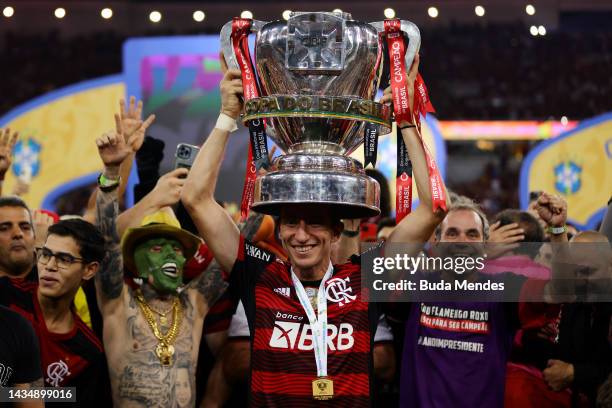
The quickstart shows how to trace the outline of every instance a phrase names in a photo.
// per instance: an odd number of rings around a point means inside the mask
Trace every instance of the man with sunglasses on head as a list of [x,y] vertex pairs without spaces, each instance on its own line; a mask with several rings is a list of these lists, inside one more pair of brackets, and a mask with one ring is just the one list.
[[0,303],[21,314],[31,323],[38,338],[45,387],[76,387],[76,397],[78,406],[95,406],[108,402],[109,390],[105,356],[101,342],[92,331],[79,317],[72,306],[76,294],[81,284],[93,278],[97,272],[105,254],[104,239],[94,225],[79,219],[72,219],[59,222],[49,228],[45,244],[37,251],[38,282],[10,282],[8,277],[0,278]]

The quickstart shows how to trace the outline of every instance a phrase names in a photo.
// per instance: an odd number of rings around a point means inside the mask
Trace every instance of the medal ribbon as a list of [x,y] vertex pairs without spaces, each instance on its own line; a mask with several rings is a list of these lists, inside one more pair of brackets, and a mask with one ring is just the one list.
[[397,148],[397,160],[396,183],[396,223],[399,223],[405,216],[411,212],[412,202],[412,164],[409,158],[406,145],[401,134],[401,129],[396,128],[397,138],[396,142]]
[[[364,130],[364,168],[368,166],[368,164],[372,164],[372,168],[376,166],[377,157],[378,135],[378,126],[371,123],[366,123]],[[382,57],[382,48],[381,37],[379,34],[378,41],[378,48],[376,64],[377,70],[373,71],[369,79],[369,83],[373,83],[376,76],[379,79],[375,83],[379,83],[380,77],[382,75],[383,67],[381,63]]]
[[[248,125],[249,129],[250,139],[242,198],[241,203],[241,217],[244,221],[247,218],[249,209],[253,201],[253,193],[258,168],[269,168],[269,160],[267,146],[267,139],[264,121],[260,119],[249,121]],[[241,72],[244,98],[245,102],[259,96],[255,77],[255,73],[249,51],[248,38],[252,21],[252,19],[234,18],[232,24],[232,32],[231,37],[234,50]]]
[[327,358],[328,350],[326,341],[327,337],[327,305],[325,285],[326,281],[330,278],[333,272],[333,268],[330,260],[330,264],[326,273],[321,281],[317,295],[317,313],[316,315],[305,290],[301,282],[292,269],[291,274],[297,297],[308,318],[313,335],[313,346],[318,377],[327,377]]
[[364,168],[368,166],[368,164],[372,164],[372,168],[376,166],[377,155],[378,135],[378,129],[377,125],[370,123],[366,123],[364,130]]
[[[395,120],[397,124],[404,122],[416,124],[419,141],[424,149],[428,170],[433,211],[440,209],[446,209],[446,197],[442,185],[442,180],[436,163],[422,139],[420,132],[420,115],[426,116],[427,112],[434,112],[424,81],[418,73],[415,81],[414,88],[413,111],[411,111],[409,101],[409,90],[407,82],[407,70],[405,64],[405,56],[406,50],[400,19],[387,19],[384,24],[389,52],[390,64],[390,83],[392,92]],[[397,140],[398,147],[396,185],[396,219],[398,223],[411,212],[412,185],[412,169],[402,137],[400,129],[397,129]]]

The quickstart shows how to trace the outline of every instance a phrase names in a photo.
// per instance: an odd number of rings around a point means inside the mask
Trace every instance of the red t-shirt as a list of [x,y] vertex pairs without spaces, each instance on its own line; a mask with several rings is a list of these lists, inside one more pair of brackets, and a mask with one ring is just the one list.
[[38,283],[6,278],[0,278],[0,303],[19,313],[31,323],[39,342],[44,385],[48,387],[77,387],[77,401],[85,407],[89,401],[94,405],[109,400],[109,386],[107,366],[102,344],[91,329],[73,311],[74,327],[70,332],[61,334],[51,332],[47,329],[37,296]]

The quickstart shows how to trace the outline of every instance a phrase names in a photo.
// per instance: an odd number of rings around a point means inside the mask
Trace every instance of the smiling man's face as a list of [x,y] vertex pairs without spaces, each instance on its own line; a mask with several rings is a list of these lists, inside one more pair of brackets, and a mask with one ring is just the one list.
[[439,243],[436,247],[437,255],[443,257],[477,257],[484,255],[484,247],[483,249],[484,237],[483,224],[477,213],[471,210],[465,209],[459,209],[448,213],[441,225],[441,231]]
[[0,207],[0,269],[6,273],[14,277],[18,277],[29,272],[34,265],[35,258],[34,251],[35,242],[34,233],[29,212],[24,207],[10,206]]
[[331,255],[331,244],[339,239],[341,227],[337,226],[332,217],[329,213],[314,206],[303,206],[284,211],[281,216],[279,233],[281,241],[291,263],[296,270],[307,270],[324,271],[329,263]]
[[138,275],[145,281],[149,281],[149,276],[152,276],[152,285],[159,293],[168,294],[176,293],[178,287],[182,285],[183,281],[183,267],[186,260],[183,255],[183,247],[178,241],[167,238],[153,238],[142,243],[135,248],[134,260],[138,271]]

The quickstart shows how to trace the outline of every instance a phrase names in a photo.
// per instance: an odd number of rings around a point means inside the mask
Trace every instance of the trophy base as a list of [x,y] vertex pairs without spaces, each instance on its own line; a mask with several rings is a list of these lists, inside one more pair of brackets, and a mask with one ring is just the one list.
[[346,219],[371,217],[379,214],[380,187],[377,181],[366,175],[360,163],[349,157],[337,155],[320,155],[295,154],[278,157],[274,165],[277,169],[257,178],[254,190],[253,210],[261,213],[273,215],[280,215],[282,209],[297,205],[316,205],[333,212],[340,218]]

